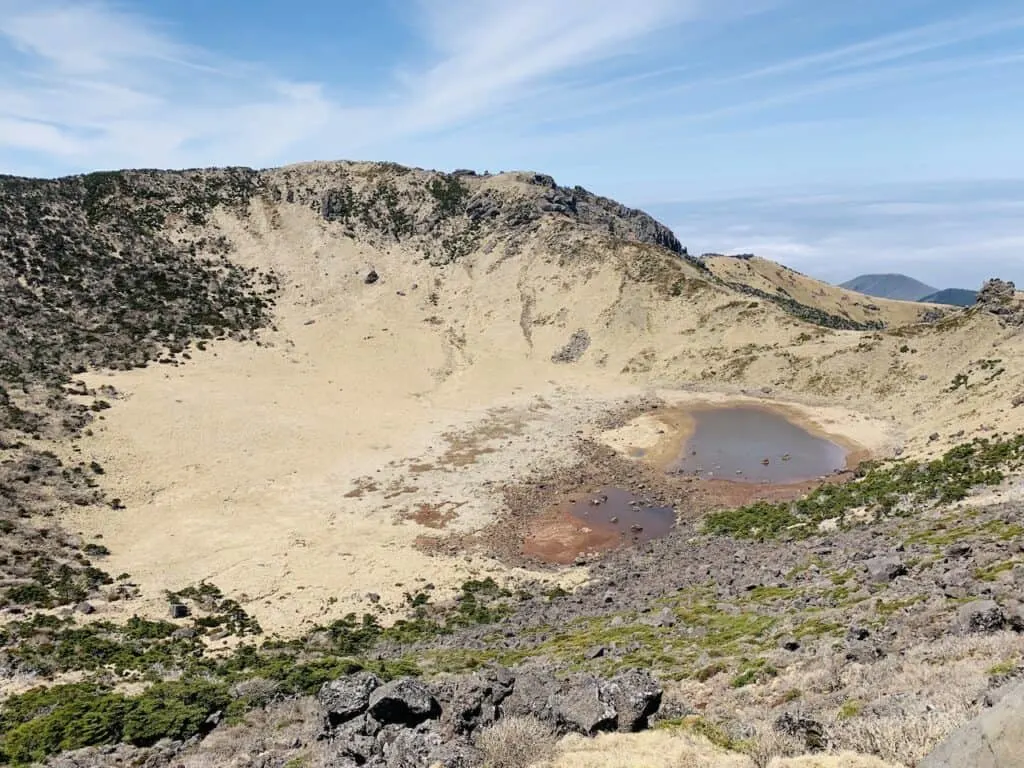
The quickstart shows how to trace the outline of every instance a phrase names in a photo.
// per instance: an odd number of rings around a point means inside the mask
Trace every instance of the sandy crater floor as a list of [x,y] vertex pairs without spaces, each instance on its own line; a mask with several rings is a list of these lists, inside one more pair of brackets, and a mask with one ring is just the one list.
[[[685,404],[736,401],[734,396],[643,390],[596,371],[535,363],[475,365],[441,381],[429,378],[429,360],[408,364],[417,355],[415,333],[346,358],[326,353],[327,340],[352,347],[363,340],[336,336],[320,325],[269,336],[263,345],[219,342],[181,366],[154,365],[139,371],[92,374],[89,385],[111,384],[124,395],[81,442],[82,451],[108,468],[109,494],[121,498],[126,510],[80,510],[69,526],[91,538],[99,535],[112,553],[103,565],[111,573],[128,572],[142,588],[143,599],[105,609],[164,615],[163,592],[208,579],[241,601],[268,631],[293,634],[312,624],[369,608],[367,593],[377,593],[387,610],[401,609],[404,594],[432,582],[441,600],[470,577],[539,578],[571,586],[587,578],[585,567],[556,572],[509,567],[479,548],[453,556],[427,552],[416,545],[420,536],[472,532],[501,519],[506,485],[574,462],[581,437],[595,438],[626,454],[639,445],[659,456],[684,437],[685,423],[668,416]],[[871,451],[892,445],[891,426],[844,410],[801,408],[804,418]],[[603,432],[599,424],[608,412],[634,404],[642,397],[659,397],[672,408],[639,416],[618,429]],[[421,339],[420,354],[431,349],[429,339]]]

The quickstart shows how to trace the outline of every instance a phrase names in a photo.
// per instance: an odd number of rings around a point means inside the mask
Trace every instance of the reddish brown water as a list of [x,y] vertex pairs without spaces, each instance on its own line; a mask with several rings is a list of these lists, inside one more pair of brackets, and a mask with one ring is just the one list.
[[647,505],[630,492],[620,488],[608,487],[589,497],[575,502],[570,511],[571,515],[591,527],[618,531],[623,539],[636,543],[666,536],[674,525],[676,518],[674,508]]
[[606,487],[593,494],[581,497],[556,507],[535,519],[525,537],[522,550],[523,554],[551,563],[569,564],[584,556],[650,540],[668,535],[675,522],[675,511],[670,507],[661,507],[648,504],[622,488]]

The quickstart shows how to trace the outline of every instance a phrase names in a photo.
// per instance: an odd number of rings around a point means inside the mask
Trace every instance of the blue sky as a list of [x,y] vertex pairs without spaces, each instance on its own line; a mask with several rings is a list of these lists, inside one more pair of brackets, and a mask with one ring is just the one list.
[[856,4],[829,0],[359,0],[218,0],[0,0],[0,172],[50,176],[102,168],[243,165],[262,167],[312,159],[383,159],[433,168],[534,169],[649,210],[675,229],[691,251],[752,251],[826,279],[839,280],[867,271],[903,271],[940,287],[973,286],[991,274],[1024,281],[1024,6],[1017,0],[862,0]]

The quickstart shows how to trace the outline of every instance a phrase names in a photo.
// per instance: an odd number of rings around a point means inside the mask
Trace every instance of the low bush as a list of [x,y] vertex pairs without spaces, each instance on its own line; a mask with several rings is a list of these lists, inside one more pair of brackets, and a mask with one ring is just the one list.
[[865,462],[858,468],[856,478],[846,484],[823,484],[804,498],[793,502],[759,502],[739,508],[711,513],[705,520],[704,531],[714,535],[730,535],[738,538],[771,539],[785,534],[795,537],[806,537],[816,532],[818,524],[825,520],[841,519],[848,511],[861,508],[888,515],[926,504],[955,502],[966,498],[972,487],[997,485],[1003,481],[1007,472],[1024,466],[1024,434],[1005,439],[976,439],[953,448],[940,458],[931,461],[897,460],[884,463]]
[[128,697],[92,683],[83,683],[35,689],[7,699],[0,714],[0,763],[23,765],[44,760],[48,756],[62,751],[125,741],[138,746],[149,746],[163,738],[186,739],[205,730],[212,714],[228,705],[230,700],[225,686],[200,680],[155,683],[137,697]]
[[552,754],[556,741],[556,734],[549,725],[532,716],[514,716],[503,719],[481,732],[477,744],[484,756],[484,763],[487,768],[526,768],[530,765],[543,761]]

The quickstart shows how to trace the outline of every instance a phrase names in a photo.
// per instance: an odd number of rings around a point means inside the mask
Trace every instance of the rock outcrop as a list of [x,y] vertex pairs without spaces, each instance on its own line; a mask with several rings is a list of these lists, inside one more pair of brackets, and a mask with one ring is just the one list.
[[361,673],[324,684],[318,697],[325,724],[320,738],[329,742],[334,764],[384,766],[439,765],[449,768],[477,765],[482,761],[475,747],[475,734],[506,717],[528,715],[546,721],[557,734],[577,733],[589,736],[606,731],[636,732],[644,729],[661,704],[662,688],[645,670],[627,670],[607,680],[586,674],[562,681],[543,670],[522,671],[517,675],[506,669],[497,667],[431,684],[412,678],[401,678],[385,684],[372,674]]
[[975,307],[991,313],[999,317],[1008,323],[1014,325],[1024,325],[1024,300],[1019,299],[1014,282],[993,278],[984,283],[975,303]]
[[997,704],[951,735],[943,742],[920,764],[918,768],[1016,768],[1024,763],[1024,684],[1019,684],[1006,693]]

